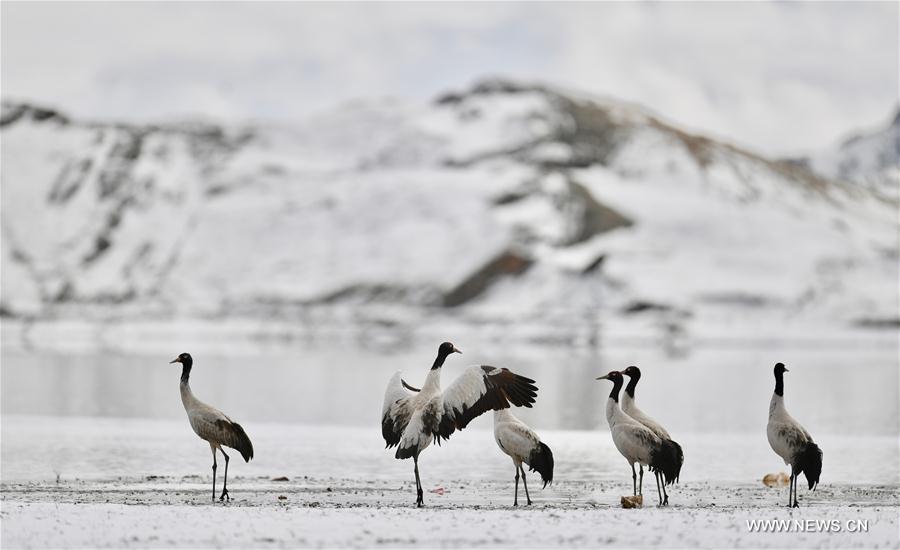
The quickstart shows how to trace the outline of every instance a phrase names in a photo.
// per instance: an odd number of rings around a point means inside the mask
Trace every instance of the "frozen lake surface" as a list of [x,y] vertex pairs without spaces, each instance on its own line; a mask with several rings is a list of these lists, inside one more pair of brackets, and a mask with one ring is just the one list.
[[[826,432],[849,435],[894,435],[900,434],[900,370],[896,335],[826,335],[818,339],[728,342],[673,351],[645,341],[600,348],[532,345],[479,339],[471,331],[464,337],[452,339],[465,354],[449,359],[442,372],[444,386],[471,364],[500,365],[536,380],[540,390],[535,409],[518,411],[522,419],[537,428],[588,430],[605,428],[604,404],[610,385],[595,377],[636,364],[644,371],[637,398],[644,411],[662,421],[671,433],[764,433],[773,386],[772,366],[781,360],[792,370],[786,377],[786,403],[791,413],[815,435]],[[167,364],[180,352],[189,351],[195,360],[190,382],[196,395],[248,426],[258,422],[370,426],[379,420],[385,384],[397,369],[415,387],[425,378],[441,339],[383,343],[377,337],[319,342],[266,340],[247,341],[245,332],[219,329],[212,334],[188,325],[184,331],[157,334],[144,329],[140,347],[133,341],[124,352],[111,341],[108,349],[79,349],[64,342],[80,331],[63,327],[54,332],[36,330],[30,339],[52,349],[33,351],[14,346],[15,336],[5,331],[2,357],[2,413],[55,416],[97,416],[182,419],[184,414],[178,391],[180,366]]]

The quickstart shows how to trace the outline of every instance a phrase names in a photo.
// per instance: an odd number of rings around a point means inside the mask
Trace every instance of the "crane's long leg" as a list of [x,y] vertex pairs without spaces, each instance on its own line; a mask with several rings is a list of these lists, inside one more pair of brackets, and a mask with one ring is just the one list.
[[[793,499],[796,501],[797,499],[796,495],[797,491],[797,476],[795,475],[793,470],[791,470],[791,489],[788,497]],[[794,502],[788,501],[788,506],[794,506]]]
[[414,468],[416,480],[417,490],[417,502],[416,500],[417,507],[422,507],[424,504],[423,495],[423,491],[421,485],[419,472],[418,467],[418,459],[417,454],[414,458]]
[[212,476],[213,480],[212,495],[212,501],[215,502],[216,496],[215,483],[217,466],[216,455],[216,450],[212,443],[210,443],[211,451],[212,449],[213,461],[212,470],[213,474]]
[[792,467],[793,483],[793,507],[799,507],[797,496],[797,487],[798,475],[793,473],[793,469]]
[[790,508],[792,501],[792,494],[793,474],[791,474],[789,482],[789,496],[788,505]]
[[789,497],[789,507],[793,507],[795,501],[796,503],[796,498],[794,495],[796,491],[796,478],[792,472],[791,479]]
[[663,507],[663,499],[660,480],[660,475],[661,475],[659,471],[658,470],[655,474],[656,482],[658,491],[659,499],[659,505]]
[[639,475],[639,479],[638,494],[642,496],[642,489],[643,469],[643,465],[639,463],[639,470],[640,474]]
[[789,483],[789,499],[788,506],[790,507],[792,506],[793,498],[793,494],[794,476],[793,469],[792,467]]
[[219,499],[220,501],[224,499],[230,500],[229,494],[227,490],[227,475],[228,471],[229,457],[220,446],[219,451],[223,454],[226,463],[225,468],[223,484],[223,489]]
[[532,504],[527,487],[526,474],[523,467],[520,465],[519,467],[521,470],[523,485],[525,489],[527,504],[530,505]]
[[515,483],[515,487],[514,506],[518,506],[517,501],[518,487],[520,476],[519,467],[517,464],[516,468]]
[[633,483],[633,495],[636,496],[637,494],[637,476],[634,468],[634,464],[632,462],[631,464]]
[[659,477],[662,483],[663,497],[663,505],[666,506],[668,505],[668,495],[667,495],[665,479],[660,471],[659,476]]

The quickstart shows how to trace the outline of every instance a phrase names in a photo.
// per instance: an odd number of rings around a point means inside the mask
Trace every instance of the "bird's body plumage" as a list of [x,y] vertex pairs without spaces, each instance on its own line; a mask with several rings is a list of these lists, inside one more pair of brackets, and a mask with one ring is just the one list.
[[218,409],[202,402],[194,396],[188,382],[182,382],[180,390],[182,402],[193,430],[198,436],[217,448],[225,446],[238,450],[247,463],[253,457],[253,449],[252,444],[242,427]]
[[811,435],[794,418],[789,415],[785,409],[782,396],[773,394],[770,404],[769,417],[767,425],[767,438],[774,452],[780,456],[786,465],[790,466],[794,457],[802,451],[808,443],[813,442]]
[[[409,398],[405,405],[409,409],[403,412],[401,416],[394,419],[398,426],[403,426],[398,448],[395,457],[399,459],[409,458],[420,453],[431,444],[439,428],[441,415],[443,414],[443,403],[440,385],[440,376],[441,368],[430,371],[420,391]],[[409,416],[406,425],[402,425],[402,419],[408,411]]]
[[537,434],[528,426],[518,419],[507,409],[494,411],[494,438],[503,452],[512,458],[513,462],[518,466],[527,460],[533,450],[538,447],[541,441]]
[[651,456],[653,448],[661,446],[662,439],[641,423],[623,412],[617,402],[609,397],[606,406],[606,416],[615,446],[630,464],[639,463],[643,466],[650,467],[652,458]]
[[621,408],[624,413],[649,429],[656,435],[662,439],[670,440],[671,436],[661,425],[638,408],[633,397],[629,393],[625,392],[621,398]]

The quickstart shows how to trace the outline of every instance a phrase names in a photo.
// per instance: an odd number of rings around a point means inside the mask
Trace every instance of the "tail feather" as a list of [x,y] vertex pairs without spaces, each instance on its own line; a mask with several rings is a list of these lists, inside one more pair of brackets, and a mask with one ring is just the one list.
[[215,421],[215,430],[207,434],[212,438],[209,440],[234,449],[238,451],[247,463],[253,458],[254,454],[253,446],[248,436],[240,424],[226,419],[219,419]]
[[239,451],[245,462],[249,462],[254,456],[254,452],[252,443],[243,428],[239,424],[232,422],[231,425],[235,435],[235,445],[232,447]]
[[415,446],[405,447],[399,446],[395,454],[395,459],[405,459],[412,458],[418,454],[418,448]]
[[554,459],[551,449],[545,444],[541,442],[538,447],[531,452],[529,458],[526,462],[530,466],[530,471],[539,473],[542,479],[544,489],[548,483],[552,484],[553,479]]
[[670,485],[678,481],[684,460],[682,448],[678,443],[672,440],[663,440],[661,446],[652,456],[651,470],[661,472],[663,475],[665,484]]
[[802,471],[807,479],[809,489],[813,491],[819,482],[822,468],[823,451],[814,443],[810,441],[797,459],[797,476]]

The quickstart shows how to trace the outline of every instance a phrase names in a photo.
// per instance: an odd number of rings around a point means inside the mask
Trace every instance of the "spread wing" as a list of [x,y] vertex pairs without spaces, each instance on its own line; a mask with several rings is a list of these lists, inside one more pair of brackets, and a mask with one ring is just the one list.
[[534,384],[534,380],[518,375],[505,368],[498,368],[490,366],[474,366],[467,369],[443,392],[443,413],[436,436],[446,439],[456,430],[463,430],[471,420],[487,411],[504,409],[513,406],[531,407],[535,401],[538,389]]
[[413,413],[409,398],[414,395],[413,391],[419,391],[402,380],[400,371],[397,371],[389,382],[385,392],[382,414],[382,434],[386,443],[386,449],[398,445],[402,435]]

